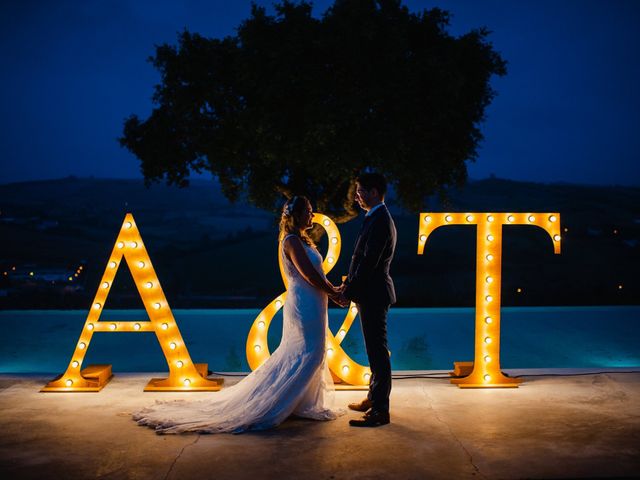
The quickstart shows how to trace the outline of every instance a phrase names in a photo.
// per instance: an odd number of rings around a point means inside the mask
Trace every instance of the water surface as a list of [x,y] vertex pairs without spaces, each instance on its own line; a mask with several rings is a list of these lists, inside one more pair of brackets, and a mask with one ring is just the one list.
[[[501,364],[503,368],[599,368],[640,366],[640,306],[615,307],[503,307],[502,312],[501,341]],[[451,369],[453,361],[469,361],[473,359],[474,331],[474,310],[470,308],[391,308],[389,316],[388,327],[392,366],[394,370]],[[66,368],[85,321],[87,311],[0,311],[0,324],[4,331],[0,352],[0,373],[62,372]],[[211,371],[249,371],[245,355],[246,335],[259,309],[216,309],[212,310],[172,310],[193,361],[197,363],[208,363]],[[118,333],[96,332],[91,341],[84,364],[111,363],[114,371],[167,371],[167,365],[155,335],[151,333]],[[359,363],[367,362],[358,318],[342,343],[346,351]],[[149,320],[144,310],[104,310],[100,321],[119,320]],[[278,346],[282,327],[281,313],[273,320],[269,333],[270,351]],[[330,324],[334,334],[343,320],[346,310],[330,309]]]

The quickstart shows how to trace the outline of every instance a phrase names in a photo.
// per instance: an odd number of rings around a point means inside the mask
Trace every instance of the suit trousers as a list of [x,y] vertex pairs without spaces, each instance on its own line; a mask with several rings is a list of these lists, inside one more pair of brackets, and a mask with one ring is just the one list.
[[389,412],[389,399],[391,388],[391,369],[387,339],[387,315],[390,305],[365,302],[357,304],[361,322],[367,355],[370,363],[371,374],[367,398],[371,401],[373,410],[385,412]]

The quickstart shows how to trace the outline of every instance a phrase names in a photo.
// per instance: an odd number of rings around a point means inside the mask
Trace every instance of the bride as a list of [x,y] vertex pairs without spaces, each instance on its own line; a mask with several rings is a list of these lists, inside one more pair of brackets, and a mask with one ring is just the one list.
[[283,329],[281,343],[267,361],[237,384],[211,395],[209,399],[191,402],[179,401],[158,403],[133,414],[133,419],[140,424],[155,428],[157,433],[169,434],[188,432],[214,433],[223,432],[238,433],[249,430],[261,430],[275,427],[291,415],[318,420],[334,420],[338,413],[330,409],[330,395],[333,391],[333,382],[325,358],[325,338],[327,326],[327,298],[337,299],[339,292],[326,278],[321,267],[322,257],[305,231],[312,227],[312,206],[305,196],[296,196],[287,201],[283,209],[280,223],[279,250],[288,283],[287,296],[283,312]]

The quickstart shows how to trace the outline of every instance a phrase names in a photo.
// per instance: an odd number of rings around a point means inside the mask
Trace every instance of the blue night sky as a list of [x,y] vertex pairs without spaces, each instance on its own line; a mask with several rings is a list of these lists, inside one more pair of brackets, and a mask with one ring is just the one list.
[[[151,109],[151,94],[160,76],[145,59],[154,53],[154,44],[176,43],[176,34],[184,28],[213,38],[233,34],[236,26],[250,14],[250,1],[194,0],[179,2],[141,0],[85,1],[57,1],[15,0],[2,2],[0,9],[0,115],[0,183],[65,177],[69,175],[120,178],[141,178],[137,159],[117,144],[125,117],[134,113],[146,118]],[[619,0],[605,1],[552,0],[492,1],[468,0],[421,1],[404,1],[413,12],[438,5],[454,14],[450,31],[457,35],[476,27],[488,26],[494,46],[509,63],[507,76],[493,80],[498,96],[488,110],[483,130],[485,137],[477,162],[469,165],[469,177],[477,179],[493,175],[514,180],[600,184],[640,185],[640,134],[640,28],[640,2]],[[320,14],[332,1],[315,1],[314,14]],[[270,8],[272,1],[257,1]]]

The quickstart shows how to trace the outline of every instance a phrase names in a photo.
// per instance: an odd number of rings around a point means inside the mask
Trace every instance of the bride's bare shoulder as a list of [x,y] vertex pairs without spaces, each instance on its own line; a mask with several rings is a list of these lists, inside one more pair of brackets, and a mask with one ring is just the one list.
[[293,248],[301,247],[302,246],[302,242],[299,236],[298,236],[294,234],[287,234],[282,240],[282,244],[285,250],[287,250]]

